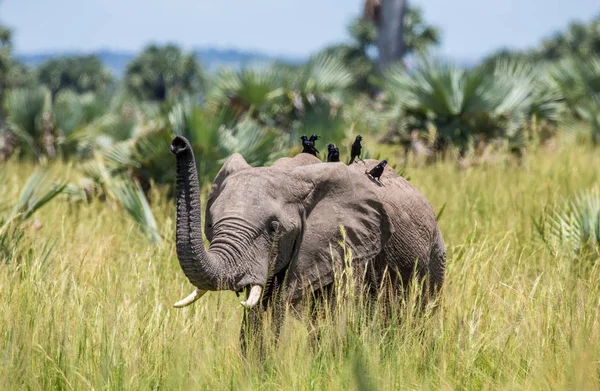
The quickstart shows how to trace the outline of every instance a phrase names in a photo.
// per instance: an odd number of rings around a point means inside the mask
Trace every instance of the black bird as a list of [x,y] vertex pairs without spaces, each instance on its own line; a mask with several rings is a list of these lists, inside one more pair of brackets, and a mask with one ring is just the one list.
[[303,149],[302,153],[307,153],[316,156],[320,152],[315,148],[314,144],[314,141],[312,135],[310,139],[308,139],[306,135],[302,135],[300,138],[302,141]]
[[357,136],[354,142],[351,147],[351,158],[348,164],[352,164],[356,158],[364,162],[360,156],[361,154],[362,149],[361,142],[363,138],[361,135],[357,135]]
[[328,151],[327,162],[340,162],[339,153],[339,149],[333,144],[331,143],[327,145]]
[[312,141],[313,145],[313,147],[315,147],[316,152],[319,153],[319,152],[316,148],[316,141],[321,139],[321,136],[314,134],[309,138],[309,141]]
[[387,160],[382,160],[379,164],[369,171],[365,171],[365,173],[369,175],[375,179],[379,182],[380,182],[380,178],[384,171],[384,169],[387,164]]

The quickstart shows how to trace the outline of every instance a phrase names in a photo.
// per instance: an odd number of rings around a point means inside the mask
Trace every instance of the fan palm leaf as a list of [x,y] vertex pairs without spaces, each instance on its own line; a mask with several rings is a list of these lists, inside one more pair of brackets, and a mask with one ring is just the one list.
[[333,56],[325,54],[319,54],[308,61],[296,78],[292,78],[292,83],[291,88],[300,90],[302,94],[306,95],[311,94],[317,96],[327,94],[339,93],[350,87],[353,81],[353,75],[347,68],[346,64],[337,56]]
[[600,140],[600,57],[583,58],[575,57],[568,57],[549,67],[545,84],[546,88],[551,89],[558,92],[568,111],[569,115],[564,116],[565,127],[573,129],[578,127],[576,123],[583,120],[588,126],[592,140],[596,145]]
[[430,123],[437,131],[439,140],[460,146],[462,151],[475,140],[475,135],[480,134],[488,138],[509,137],[516,143],[524,140],[519,133],[524,124],[534,112],[544,114],[546,118],[557,118],[559,96],[537,88],[538,72],[529,64],[512,60],[502,60],[497,62],[494,67],[479,67],[468,71],[436,58],[425,57],[417,60],[414,69],[408,70],[399,66],[391,69],[386,76],[386,89],[393,102],[402,106],[404,114],[421,122],[420,129],[426,129]]
[[600,194],[596,188],[591,190],[580,192],[575,196],[549,209],[538,225],[538,232],[549,247],[555,252],[565,251],[569,254],[576,255],[589,250],[598,251],[600,247]]
[[207,96],[208,106],[217,111],[227,107],[231,109],[233,113],[239,116],[249,111],[261,110],[273,100],[283,95],[284,91],[282,88],[283,81],[280,69],[270,66],[256,66],[251,68],[246,68],[239,71],[234,71],[230,69],[226,69],[217,74]]
[[568,57],[559,61],[548,68],[548,77],[545,82],[551,87],[561,92],[562,96],[566,103],[571,108],[575,108],[581,100],[592,94],[596,94],[600,93],[600,57],[581,58],[575,57]]
[[28,145],[34,152],[37,156],[39,153],[38,144],[43,133],[42,122],[44,114],[49,113],[51,109],[51,95],[49,90],[44,87],[26,89],[16,89],[9,92],[6,97],[5,106],[9,128],[20,140]]
[[37,211],[61,193],[66,186],[65,182],[56,183],[51,180],[47,169],[43,168],[38,168],[29,178],[21,191],[16,204],[9,219],[14,219],[17,215],[22,220],[29,218]]
[[221,130],[223,125],[231,127],[235,127],[235,121],[232,119],[231,114],[227,108],[223,108],[214,113],[210,110],[203,109],[192,100],[186,100],[177,104],[173,109],[169,115],[169,123],[174,136],[178,135],[186,137],[191,143],[197,158],[196,162],[198,166],[198,174],[201,181],[211,180],[220,168],[220,160],[227,155],[227,149],[222,146],[221,140],[222,134]]
[[[85,163],[80,167],[80,171],[88,180],[93,182],[97,187],[102,189],[105,195],[114,200],[125,210],[136,223],[144,235],[147,236],[152,243],[159,245],[162,240],[158,230],[158,226],[143,190],[137,182],[126,176],[119,174],[105,164],[101,155],[97,154],[94,159]],[[75,184],[70,184],[67,188],[68,194],[76,199],[85,200],[89,199],[89,189],[82,188],[82,186]]]
[[285,148],[285,143],[280,133],[275,130],[261,126],[256,122],[250,119],[246,119],[240,122],[232,129],[223,127],[221,131],[221,138],[220,143],[225,150],[225,154],[220,160],[221,164],[226,157],[236,152],[241,154],[250,165],[255,166],[262,166],[273,161],[277,158],[282,156],[282,152]]
[[162,239],[159,233],[157,224],[149,204],[143,191],[139,184],[128,179],[124,179],[119,177],[114,177],[107,184],[107,188],[109,192],[121,205],[134,220],[140,229],[149,239],[154,244],[161,245]]
[[78,94],[70,90],[66,90],[61,92],[56,96],[52,111],[54,124],[61,132],[65,136],[72,134],[84,121],[85,116],[84,109],[84,105]]

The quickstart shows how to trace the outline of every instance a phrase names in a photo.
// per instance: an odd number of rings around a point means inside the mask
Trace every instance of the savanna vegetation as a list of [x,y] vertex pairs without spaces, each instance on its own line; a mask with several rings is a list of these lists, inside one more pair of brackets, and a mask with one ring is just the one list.
[[[430,53],[442,38],[440,31],[426,23],[418,9],[408,8],[405,12],[401,60],[384,66],[373,56],[381,31],[376,10],[366,8],[364,16],[351,24],[349,42],[318,52],[303,65],[273,64],[207,73],[195,56],[173,45],[147,47],[129,67],[123,80],[115,79],[94,56],[55,59],[31,70],[14,59],[10,29],[0,28],[0,307],[0,389],[396,389],[400,388],[447,389],[600,389],[600,169],[597,146],[600,141],[600,21],[574,25],[525,53],[502,51],[467,69]],[[322,159],[329,141],[339,145],[343,160],[348,158],[349,146],[357,133],[364,136],[365,156],[384,158],[421,190],[435,208],[448,248],[447,279],[438,305],[417,316],[411,297],[391,300],[395,311],[367,317],[361,302],[339,302],[320,324],[320,344],[314,346],[305,323],[288,316],[279,346],[270,348],[261,362],[242,357],[239,348],[239,327],[242,310],[234,294],[213,293],[184,310],[174,310],[171,303],[189,293],[189,285],[177,263],[174,242],[174,159],[168,148],[173,135],[184,135],[193,145],[204,194],[225,158],[237,151],[253,166],[266,165],[281,157],[299,153],[301,134],[320,134]]]

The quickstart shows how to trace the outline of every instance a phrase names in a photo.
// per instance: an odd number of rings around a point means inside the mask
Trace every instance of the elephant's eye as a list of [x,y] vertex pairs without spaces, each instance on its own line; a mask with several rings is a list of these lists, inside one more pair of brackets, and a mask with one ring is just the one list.
[[269,228],[272,233],[274,233],[278,231],[280,224],[278,221],[272,221],[270,224]]

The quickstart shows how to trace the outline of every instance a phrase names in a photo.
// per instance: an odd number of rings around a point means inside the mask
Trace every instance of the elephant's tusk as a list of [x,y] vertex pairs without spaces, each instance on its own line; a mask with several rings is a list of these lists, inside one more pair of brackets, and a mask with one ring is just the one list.
[[196,288],[192,293],[185,298],[175,303],[174,306],[176,308],[181,308],[189,305],[201,298],[207,291]]
[[249,309],[255,307],[258,303],[260,299],[263,290],[262,286],[258,285],[253,285],[250,292],[249,296],[247,300],[241,302],[241,305]]

